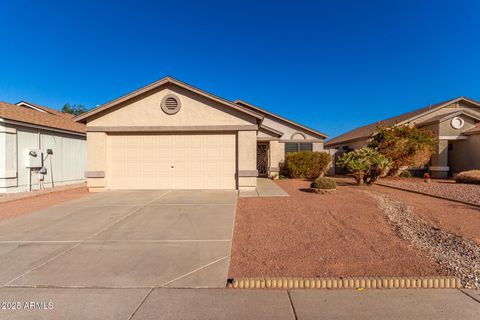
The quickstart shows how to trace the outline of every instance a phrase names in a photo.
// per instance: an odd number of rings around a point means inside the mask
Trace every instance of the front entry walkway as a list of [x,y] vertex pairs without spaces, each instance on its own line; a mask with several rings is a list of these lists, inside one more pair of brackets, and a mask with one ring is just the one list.
[[226,283],[237,195],[235,190],[202,190],[168,191],[152,190],[148,191],[115,191],[95,194],[0,223],[0,282],[4,287],[91,288],[154,288],[158,287],[223,288]]
[[283,189],[276,184],[270,179],[266,178],[257,178],[257,186],[256,190],[240,190],[239,197],[281,197],[290,196]]

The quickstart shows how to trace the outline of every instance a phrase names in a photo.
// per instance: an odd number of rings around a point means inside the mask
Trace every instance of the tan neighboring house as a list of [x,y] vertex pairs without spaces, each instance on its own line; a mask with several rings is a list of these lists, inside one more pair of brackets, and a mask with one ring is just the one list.
[[165,78],[112,101],[75,118],[79,122],[86,124],[88,157],[86,174],[89,190],[94,191],[113,189],[232,189],[251,190],[256,188],[256,177],[261,176],[277,176],[286,152],[302,150],[323,150],[324,134],[242,101],[231,102],[170,77]]
[[86,162],[86,139],[85,126],[72,120],[73,116],[36,104],[22,101],[16,104],[0,102],[0,193],[26,191],[42,187],[48,187],[81,182],[85,180],[84,174]]
[[[342,153],[367,146],[369,138],[378,126],[404,125],[408,124],[424,128],[434,133],[438,140],[437,150],[426,168],[417,168],[431,171],[433,177],[443,178],[465,170],[480,169],[480,102],[464,97],[454,99],[432,105],[398,116],[357,128],[341,135],[331,139],[325,143],[325,148],[336,149],[336,159]],[[343,169],[336,167],[336,172],[340,173]]]

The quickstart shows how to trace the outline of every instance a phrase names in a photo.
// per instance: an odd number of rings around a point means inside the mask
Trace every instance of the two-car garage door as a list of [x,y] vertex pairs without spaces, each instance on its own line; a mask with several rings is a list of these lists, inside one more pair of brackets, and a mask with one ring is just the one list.
[[236,142],[234,134],[205,134],[139,134],[107,135],[107,187],[111,189],[236,189],[236,184],[235,174],[236,170]]

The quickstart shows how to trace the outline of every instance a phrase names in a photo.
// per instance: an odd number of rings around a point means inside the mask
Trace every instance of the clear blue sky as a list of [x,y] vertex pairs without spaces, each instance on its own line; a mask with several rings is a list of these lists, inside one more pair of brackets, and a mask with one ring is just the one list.
[[11,102],[23,100],[58,108],[67,102],[94,107],[163,77],[169,75],[228,99],[242,99],[327,133],[332,137],[354,127],[462,95],[480,100],[480,1],[263,1],[139,1],[50,1],[2,0],[0,6],[0,100]]

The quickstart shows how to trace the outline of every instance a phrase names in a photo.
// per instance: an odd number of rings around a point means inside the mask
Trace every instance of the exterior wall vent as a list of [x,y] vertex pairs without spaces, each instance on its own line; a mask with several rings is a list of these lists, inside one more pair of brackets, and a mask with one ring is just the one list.
[[171,115],[175,114],[180,110],[181,106],[181,105],[180,101],[178,97],[172,94],[169,94],[164,97],[161,103],[161,107],[163,111],[167,114]]

